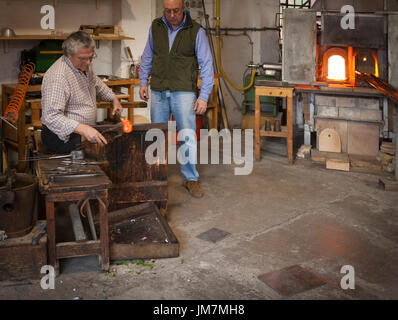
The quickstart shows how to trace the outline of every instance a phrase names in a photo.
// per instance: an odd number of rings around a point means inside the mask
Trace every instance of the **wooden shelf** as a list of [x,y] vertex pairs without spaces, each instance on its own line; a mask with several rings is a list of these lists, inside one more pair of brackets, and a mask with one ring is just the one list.
[[273,137],[289,138],[288,137],[288,130],[286,126],[281,126],[281,130],[280,132],[270,131],[260,130],[260,136]]
[[[42,40],[46,39],[55,40],[65,40],[68,36],[70,34],[66,34],[62,35],[20,35],[12,37],[6,37],[0,36],[0,40]],[[105,35],[102,35],[98,36],[93,36],[93,40],[135,40],[135,38],[131,37],[123,36]]]

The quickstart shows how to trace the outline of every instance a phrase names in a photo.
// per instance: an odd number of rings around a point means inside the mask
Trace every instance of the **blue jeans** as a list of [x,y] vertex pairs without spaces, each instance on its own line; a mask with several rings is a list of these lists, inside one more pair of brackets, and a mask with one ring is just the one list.
[[[194,110],[194,106],[197,98],[195,93],[182,91],[171,92],[168,90],[162,92],[156,91],[152,91],[151,98],[151,119],[152,123],[167,123],[170,119],[170,113],[172,113],[177,125],[177,130],[188,129],[192,130],[194,133],[196,130],[196,116]],[[184,181],[197,181],[199,177],[194,161],[189,161],[185,164],[180,163],[181,171],[184,177]],[[196,139],[190,139],[186,145],[188,159],[196,159],[197,149]],[[186,142],[184,141],[180,141],[180,149]]]

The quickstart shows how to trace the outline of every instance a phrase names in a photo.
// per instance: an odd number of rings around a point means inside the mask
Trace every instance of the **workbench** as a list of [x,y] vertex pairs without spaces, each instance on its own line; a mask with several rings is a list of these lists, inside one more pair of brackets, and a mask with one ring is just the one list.
[[[108,270],[110,262],[108,224],[108,211],[107,207],[108,191],[111,182],[105,174],[97,165],[85,164],[73,164],[68,166],[63,164],[64,159],[54,159],[50,160],[41,160],[37,161],[36,172],[39,183],[39,192],[44,196],[47,225],[48,264],[55,267],[56,271],[59,271],[58,259],[82,256],[99,255],[99,262],[103,270]],[[77,241],[73,242],[64,242],[56,243],[55,208],[55,203],[68,202],[80,202],[88,200],[98,200],[100,228],[100,240]],[[88,172],[98,174],[93,176],[76,178],[67,176],[76,173],[86,173]],[[59,168],[66,168],[65,173]]]
[[[267,86],[263,85],[255,85],[255,123],[254,127],[255,133],[255,149],[256,161],[260,161],[260,141],[262,136],[286,138],[288,160],[291,165],[293,164],[293,97],[294,87],[283,86],[282,83],[278,86],[270,85]],[[260,96],[265,96],[285,98],[287,99],[287,105],[286,126],[281,126],[281,131],[268,131],[260,129],[260,118],[261,114],[260,105]]]

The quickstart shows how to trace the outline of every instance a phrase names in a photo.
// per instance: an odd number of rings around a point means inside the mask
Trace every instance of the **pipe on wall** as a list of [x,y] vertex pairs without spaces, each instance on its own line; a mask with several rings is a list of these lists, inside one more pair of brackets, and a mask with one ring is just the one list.
[[225,79],[231,86],[237,90],[242,91],[244,91],[252,87],[254,83],[254,79],[256,74],[257,69],[255,68],[253,71],[249,85],[243,88],[239,87],[232,82],[226,74],[222,66],[221,61],[221,47],[220,40],[221,42],[220,22],[221,18],[220,17],[220,0],[216,0],[216,34],[217,50],[217,54],[218,66],[222,74]]

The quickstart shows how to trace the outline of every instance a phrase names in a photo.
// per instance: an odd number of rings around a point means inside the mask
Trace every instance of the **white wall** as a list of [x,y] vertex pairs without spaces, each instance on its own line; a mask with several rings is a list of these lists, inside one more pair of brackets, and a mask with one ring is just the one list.
[[[244,6],[242,0],[222,0],[220,5],[221,27],[233,27],[235,28],[254,27],[258,28],[265,27],[275,28],[275,16],[279,11],[279,0],[248,0],[244,1]],[[233,83],[242,88],[243,84],[243,75],[247,65],[251,59],[251,51],[248,38],[243,36],[238,37],[232,36],[223,36],[221,51],[223,68]],[[277,31],[247,32],[254,43],[254,63],[279,63],[279,35]],[[235,89],[229,84],[225,85],[225,81],[221,81],[223,90],[229,124],[231,128],[241,126],[241,104],[243,100],[242,92]]]
[[[32,0],[28,1],[18,0],[9,1],[5,0],[0,0],[0,28],[7,27],[11,27],[17,35],[51,34],[51,30],[42,30],[40,24],[41,18],[44,16],[40,12],[41,7],[46,4],[54,5],[56,2],[55,11],[55,32],[69,33],[78,30],[81,24],[112,24],[112,0],[101,0],[99,8],[97,10],[95,1],[63,0],[54,1],[50,0]],[[18,80],[18,69],[20,53],[23,49],[31,49],[39,44],[41,40],[14,40],[9,42],[9,52],[5,53],[3,49],[3,43],[0,52],[0,83],[15,82]],[[98,50],[98,60],[94,65],[95,72],[99,74],[108,74],[112,73],[110,61],[111,54],[111,45],[110,41],[102,41]]]
[[[80,25],[117,24],[122,27],[126,36],[130,36],[136,39],[131,41],[100,41],[99,46],[96,50],[98,57],[93,63],[93,67],[96,74],[115,75],[123,76],[128,75],[124,72],[128,66],[123,64],[125,57],[124,47],[128,45],[132,50],[134,57],[138,59],[142,52],[146,43],[147,33],[152,17],[152,1],[144,0],[100,0],[98,8],[96,0],[31,0],[27,1],[21,0],[0,0],[0,29],[4,27],[11,27],[17,35],[49,34],[53,31],[41,29],[40,22],[43,16],[40,12],[41,7],[47,4],[55,6],[55,33],[68,33],[78,30]],[[41,40],[13,40],[8,42],[8,53],[4,52],[2,43],[0,49],[0,83],[14,83],[18,81],[20,52],[25,49],[31,49],[39,44]],[[141,109],[138,113],[147,115],[147,111]],[[101,111],[98,117],[102,118]]]

